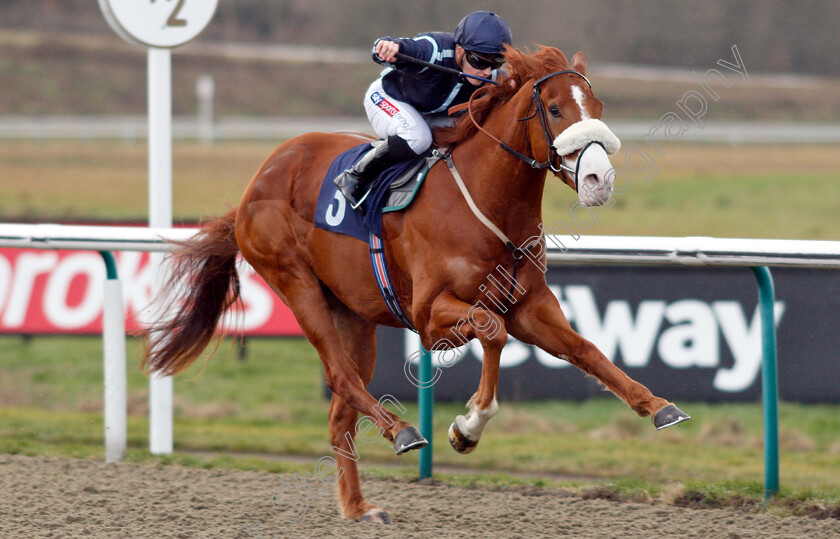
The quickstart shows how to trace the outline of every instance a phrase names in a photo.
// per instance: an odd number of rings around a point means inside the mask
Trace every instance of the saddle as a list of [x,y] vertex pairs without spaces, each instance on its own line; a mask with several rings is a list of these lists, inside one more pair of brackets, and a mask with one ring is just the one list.
[[390,183],[387,190],[382,210],[383,213],[402,210],[409,206],[413,200],[428,172],[433,165],[442,158],[438,155],[430,151],[426,154],[408,162],[409,166],[400,174],[393,179]]
[[415,159],[396,164],[383,172],[371,188],[365,200],[365,215],[363,216],[350,208],[342,194],[338,191],[332,180],[341,172],[354,164],[370,149],[370,144],[366,143],[350,149],[337,157],[330,166],[322,184],[315,213],[315,227],[352,236],[368,243],[370,233],[381,236],[381,218],[383,213],[405,210],[411,204],[420,188],[429,170],[440,158],[437,152],[432,151]]

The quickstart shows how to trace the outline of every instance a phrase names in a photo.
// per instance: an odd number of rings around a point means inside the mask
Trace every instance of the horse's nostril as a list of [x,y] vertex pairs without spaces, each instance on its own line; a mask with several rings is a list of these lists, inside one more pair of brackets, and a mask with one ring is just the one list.
[[598,187],[601,182],[600,178],[595,174],[589,174],[584,177],[584,185],[591,187]]

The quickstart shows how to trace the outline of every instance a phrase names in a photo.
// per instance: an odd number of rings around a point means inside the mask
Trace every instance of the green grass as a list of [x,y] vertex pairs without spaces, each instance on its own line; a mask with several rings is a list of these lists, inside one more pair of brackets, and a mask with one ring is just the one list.
[[[812,239],[840,239],[836,225],[837,202],[840,198],[840,186],[834,173],[811,174],[798,182],[796,189],[791,189],[791,178],[782,174],[747,176],[724,175],[716,177],[655,178],[650,184],[634,185],[627,194],[616,198],[615,206],[597,210],[597,221],[592,228],[576,227],[581,235],[592,233],[596,234],[666,236],[693,236],[698,235],[720,237]],[[553,209],[544,211],[546,224],[562,220],[571,224],[568,212],[559,211],[563,206],[570,207],[574,200],[569,201],[570,193],[563,193],[555,199]],[[578,220],[586,222],[584,213]],[[702,183],[702,190],[696,187]]]
[[[694,420],[657,433],[648,420],[639,418],[615,398],[607,397],[577,403],[561,402],[502,403],[499,415],[490,423],[479,447],[470,455],[458,455],[447,445],[446,430],[454,416],[465,411],[461,403],[436,403],[434,417],[434,458],[438,477],[455,484],[488,488],[538,487],[571,489],[584,496],[709,506],[726,505],[743,497],[758,507],[763,496],[762,411],[758,404],[727,404],[679,403]],[[246,361],[238,360],[237,350],[227,340],[207,365],[197,364],[175,380],[175,454],[163,458],[163,462],[192,466],[286,472],[307,469],[319,457],[330,454],[321,368],[313,349],[304,340],[250,340]],[[44,337],[27,341],[17,337],[1,337],[0,342],[0,453],[101,458],[103,453],[101,342],[95,337]],[[776,505],[798,507],[806,503],[828,506],[840,505],[840,406],[782,403],[780,409],[782,493]],[[140,463],[158,459],[148,453],[147,380],[136,368],[129,369],[128,460]],[[363,469],[367,475],[411,477],[416,473],[417,453],[397,458],[384,439],[372,444],[359,443]],[[138,365],[139,343],[131,340],[129,365]],[[417,405],[405,403],[407,420],[417,423]]]
[[[454,416],[465,412],[462,404],[437,403],[434,416],[434,454],[439,476],[454,484],[492,488],[570,488],[582,496],[662,502],[698,506],[761,504],[763,485],[762,419],[759,404],[678,403],[694,420],[659,433],[615,398],[606,397],[582,402],[504,403],[475,452],[464,457],[451,451],[445,433]],[[202,374],[203,360],[175,380],[175,455],[161,457],[148,454],[148,381],[139,370],[140,341],[129,340],[128,461],[286,472],[308,470],[316,459],[330,453],[321,367],[315,352],[305,340],[288,340],[249,340],[247,361],[239,361],[234,343],[225,342]],[[840,158],[837,145],[787,147],[672,144],[657,159],[658,175],[648,183],[636,181],[613,207],[597,209],[597,224],[578,231],[582,234],[663,235],[824,239],[840,239],[834,225],[840,200],[840,184],[835,180]],[[0,452],[103,458],[101,338],[0,337]],[[145,144],[107,141],[1,141],[0,146],[0,220],[145,219],[147,210]],[[780,404],[781,492],[774,506],[780,513],[808,512],[807,507],[840,505],[840,406]],[[174,213],[176,221],[218,214],[237,202],[250,177],[275,144],[269,143],[226,143],[210,147],[180,140],[174,147]],[[359,446],[365,475],[411,477],[416,473],[417,454],[397,458],[384,441]],[[576,195],[555,179],[548,179],[543,208],[546,225],[566,220]],[[417,406],[407,402],[406,419],[417,424]],[[612,160],[620,166],[623,153]]]
[[[631,186],[609,207],[594,209],[594,222],[574,226],[581,235],[591,234],[743,237],[840,240],[835,224],[836,209],[840,204],[840,182],[835,181],[840,162],[840,147],[833,145],[806,145],[795,147],[750,145],[742,146],[663,143],[663,155],[654,155],[658,172],[649,183],[631,175]],[[148,210],[145,142],[129,143],[111,141],[0,141],[0,220],[146,220]],[[235,142],[206,146],[190,141],[176,141],[173,151],[173,213],[175,221],[195,221],[206,215],[218,215],[236,205],[256,169],[276,145],[272,142]],[[548,177],[542,212],[547,227],[561,221],[573,224],[569,212],[578,197],[556,178]],[[613,157],[613,165],[623,166],[624,152]],[[584,222],[589,218],[584,211],[578,218]]]
[[[592,209],[592,214],[580,211],[577,225],[569,213],[577,199],[574,193],[556,180],[548,178],[542,213],[547,228],[561,221],[573,225],[580,235],[713,236],[719,237],[839,240],[840,234],[836,226],[836,210],[840,202],[840,184],[836,180],[840,158],[835,147],[814,145],[790,148],[756,145],[740,146],[665,144],[661,156],[647,149],[656,163],[656,171],[647,182],[645,174],[629,174],[630,184],[627,188],[620,176],[616,187],[625,190],[605,207]],[[624,154],[620,153],[611,160],[616,167],[624,166]]]

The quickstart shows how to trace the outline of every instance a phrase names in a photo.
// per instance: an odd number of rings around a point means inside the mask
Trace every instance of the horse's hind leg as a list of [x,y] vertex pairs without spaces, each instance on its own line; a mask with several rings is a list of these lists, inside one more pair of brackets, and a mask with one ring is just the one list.
[[368,439],[379,430],[376,439],[381,436],[395,444],[399,455],[407,449],[420,448],[428,443],[415,428],[392,412],[386,409],[365,389],[372,376],[375,356],[374,326],[364,321],[335,299],[331,293],[325,290],[311,271],[298,260],[284,259],[281,272],[274,267],[260,266],[258,270],[266,281],[274,285],[283,295],[309,341],[315,346],[323,365],[327,382],[334,395],[329,412],[330,434],[338,467],[339,493],[344,516],[356,520],[389,521],[387,513],[367,501],[362,497],[356,465],[359,455],[354,440],[357,428],[357,412],[364,414],[372,423],[365,423],[364,438]]
[[[356,463],[360,456],[355,439],[358,412],[350,406],[337,394],[333,393],[329,411],[329,423],[330,437],[338,468],[338,489],[342,514],[345,518],[386,523],[390,523],[390,518],[384,510],[372,503],[366,501],[362,494]],[[375,325],[364,320],[341,304],[332,296],[328,294],[333,319],[345,351],[355,359],[359,375],[366,387],[373,376],[376,352],[375,333]],[[382,431],[377,434],[376,429],[370,428],[363,431],[363,442],[372,443],[381,435]]]
[[348,328],[338,328],[339,318],[334,318],[332,311],[336,309],[348,309],[333,299],[331,303],[332,294],[324,289],[322,284],[307,265],[303,261],[305,256],[294,252],[295,246],[288,246],[289,252],[285,253],[279,248],[274,251],[274,256],[263,259],[253,254],[245,257],[260,275],[280,294],[292,311],[305,336],[316,349],[321,360],[327,384],[332,391],[340,396],[346,404],[355,410],[372,418],[383,431],[383,436],[392,443],[404,429],[417,430],[390,411],[379,408],[378,402],[366,389],[366,384],[360,375],[356,357],[357,351],[345,349],[341,336]]

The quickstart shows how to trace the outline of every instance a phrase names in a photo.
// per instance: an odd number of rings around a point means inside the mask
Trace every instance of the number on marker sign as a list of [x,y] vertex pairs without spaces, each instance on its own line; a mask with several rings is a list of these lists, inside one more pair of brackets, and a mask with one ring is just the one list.
[[168,26],[175,27],[181,27],[186,26],[187,22],[186,20],[177,18],[178,14],[181,10],[185,1],[186,0],[179,0],[174,10],[170,16],[167,21]]
[[[166,26],[175,27],[181,27],[186,26],[187,22],[186,20],[177,18],[179,13],[183,7],[185,0],[178,0],[174,10],[171,14],[167,20]],[[154,4],[156,0],[151,0],[151,3]]]
[[219,0],[188,1],[184,0],[98,0],[107,21],[118,34],[131,42],[148,47],[163,48],[172,48],[183,44],[194,38],[207,26],[216,10]]

